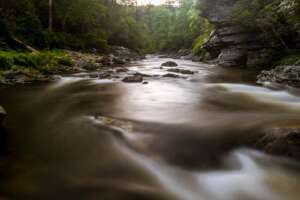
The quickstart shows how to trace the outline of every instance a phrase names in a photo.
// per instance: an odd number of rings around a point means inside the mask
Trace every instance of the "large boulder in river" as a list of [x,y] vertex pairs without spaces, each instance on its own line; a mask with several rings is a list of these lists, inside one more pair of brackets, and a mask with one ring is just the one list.
[[143,82],[143,76],[141,75],[131,75],[133,76],[128,76],[123,79],[122,81],[128,83],[132,83]]
[[300,66],[277,66],[276,68],[269,70],[265,70],[261,72],[258,76],[258,83],[270,82],[283,84],[286,85],[297,87],[300,87]]
[[259,140],[256,145],[256,149],[257,148],[266,152],[267,153],[278,156],[282,156],[291,158],[300,161],[300,129],[296,128],[274,128],[267,130],[267,131],[266,135]]
[[175,67],[179,65],[175,62],[173,61],[169,61],[167,62],[166,62],[160,65],[162,66],[171,67]]

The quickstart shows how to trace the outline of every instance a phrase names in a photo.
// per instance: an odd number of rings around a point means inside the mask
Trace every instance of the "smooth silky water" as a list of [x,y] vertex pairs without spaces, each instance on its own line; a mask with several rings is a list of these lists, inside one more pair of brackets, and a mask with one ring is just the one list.
[[166,68],[160,69],[160,64],[171,59],[164,59],[149,55],[145,60],[139,61],[128,66],[132,73],[138,72],[154,76],[145,78],[148,84],[135,83],[127,84],[117,80],[101,80],[71,77],[65,77],[53,84],[22,86],[0,89],[0,104],[6,108],[9,114],[6,123],[6,128],[9,135],[10,153],[0,164],[0,200],[22,199],[69,199],[126,200],[131,199],[144,200],[174,200],[298,200],[300,196],[300,166],[297,162],[283,158],[269,156],[253,149],[254,144],[266,128],[298,126],[300,119],[300,100],[299,91],[290,88],[278,89],[266,83],[267,88],[254,85],[256,72],[243,69],[226,69],[211,65],[183,60],[175,60],[181,68],[197,71],[195,75],[184,75],[186,78],[164,78],[160,76],[167,73]]

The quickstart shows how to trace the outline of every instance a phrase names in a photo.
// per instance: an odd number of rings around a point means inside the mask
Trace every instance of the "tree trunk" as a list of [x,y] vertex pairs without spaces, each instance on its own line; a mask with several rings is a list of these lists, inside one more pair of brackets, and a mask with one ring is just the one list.
[[53,29],[53,0],[49,0],[49,22],[48,27],[49,31],[52,31]]

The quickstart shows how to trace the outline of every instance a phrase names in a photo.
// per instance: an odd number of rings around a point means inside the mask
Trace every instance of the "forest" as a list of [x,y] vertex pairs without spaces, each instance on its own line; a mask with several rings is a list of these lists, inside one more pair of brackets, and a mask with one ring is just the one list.
[[27,44],[39,49],[61,49],[90,50],[94,48],[104,53],[108,45],[115,45],[124,46],[139,51],[156,51],[178,49],[182,47],[191,48],[195,39],[205,31],[203,26],[207,26],[204,19],[200,17],[199,12],[194,7],[194,2],[190,0],[183,1],[179,6],[174,6],[171,1],[169,4],[158,6],[148,5],[144,5],[136,7],[134,2],[130,1],[117,2],[113,1],[91,0],[78,0],[74,1],[62,0],[54,0],[50,6],[48,0],[39,1],[29,0],[16,0],[12,1],[1,1],[1,49],[7,49],[11,47],[8,40],[11,35],[19,38]]

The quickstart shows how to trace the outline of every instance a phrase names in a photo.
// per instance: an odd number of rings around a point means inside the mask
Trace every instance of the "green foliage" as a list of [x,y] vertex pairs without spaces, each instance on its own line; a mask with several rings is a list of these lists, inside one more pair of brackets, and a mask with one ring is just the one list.
[[43,29],[41,24],[37,16],[31,15],[23,17],[21,17],[17,18],[16,23],[16,25],[15,34],[21,38],[24,41],[29,44],[39,48],[44,48],[45,46],[45,41],[43,33]]
[[36,48],[44,49],[63,48],[67,49],[84,50],[96,49],[102,52],[106,50],[108,45],[121,45],[138,50],[142,48],[146,48],[148,38],[146,34],[144,23],[137,20],[136,15],[135,8],[116,4],[115,1],[89,0],[53,0],[53,30],[48,32],[48,10],[49,6],[47,0],[16,0],[11,1],[1,1],[0,24],[0,41],[8,42],[4,37],[2,32],[9,32],[28,44]]
[[[96,0],[53,0],[53,30],[48,31],[48,8],[49,10],[48,0],[12,0],[12,1],[1,1],[0,24],[0,49],[8,49],[7,44],[9,47],[8,37],[12,35],[16,36],[25,43],[39,49],[63,49],[86,50],[96,49],[101,52],[106,52],[108,45],[113,45],[124,46],[139,51],[174,51],[185,48],[192,48],[195,39],[200,35],[206,33],[203,28],[206,23],[204,19],[200,17],[199,11],[195,9],[193,0],[184,0],[180,2],[180,6],[160,5],[162,6],[144,6],[138,7],[130,6],[126,0],[121,1],[125,4],[117,4],[116,1]],[[20,58],[20,62],[30,63],[24,58]]]
[[150,37],[151,41],[151,47],[152,51],[175,51],[181,49],[190,49],[193,45],[196,38],[201,35],[205,32],[204,28],[207,22],[204,18],[200,17],[199,11],[195,9],[195,6],[193,0],[187,0],[181,1],[180,7],[161,6],[146,6],[144,9],[144,13],[143,20],[146,24],[148,28],[148,33]]
[[10,51],[0,51],[0,70],[5,70],[14,68],[18,66],[24,68],[33,69],[46,73],[52,71],[49,69],[57,68],[62,65],[67,66],[71,66],[75,65],[71,58],[64,53],[59,51],[49,51],[34,53],[29,53]]
[[0,54],[0,69],[10,69],[14,64],[14,62],[12,58],[6,55]]
[[203,26],[203,33],[199,36],[197,38],[194,43],[193,48],[192,50],[195,55],[198,55],[202,57],[207,57],[207,52],[202,48],[205,43],[209,38],[212,31],[212,26],[207,22],[205,22]]
[[289,54],[286,56],[285,56],[279,60],[279,61],[274,64],[279,66],[290,65],[300,65],[300,54],[298,51],[297,53],[293,53]]
[[232,14],[232,18],[235,22],[252,29],[259,30],[261,33],[261,37],[268,41],[279,44],[287,48],[292,48],[295,42],[294,39],[299,37],[300,31],[300,4],[295,0],[266,0],[262,1],[258,0],[238,0],[235,5]]

